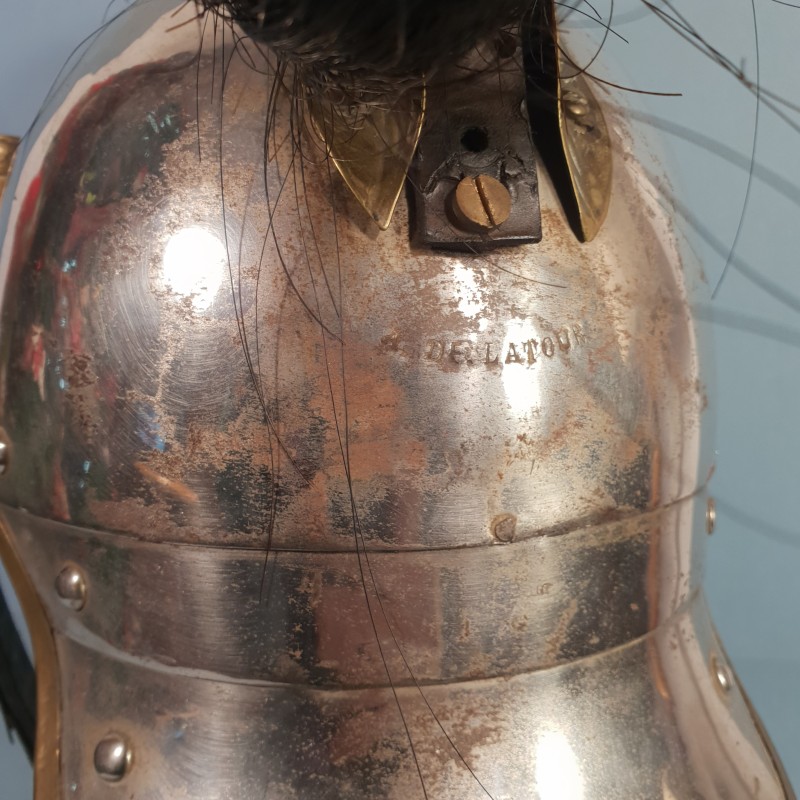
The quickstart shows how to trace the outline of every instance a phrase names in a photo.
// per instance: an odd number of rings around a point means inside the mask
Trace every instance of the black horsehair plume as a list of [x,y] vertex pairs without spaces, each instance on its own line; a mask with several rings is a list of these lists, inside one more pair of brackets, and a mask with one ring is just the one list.
[[322,82],[357,87],[365,92],[381,90],[384,86],[432,75],[441,67],[451,64],[478,42],[506,25],[519,22],[536,0],[373,0],[227,0],[200,0],[206,9],[225,13],[254,39],[267,45],[282,58],[301,67],[306,83]]

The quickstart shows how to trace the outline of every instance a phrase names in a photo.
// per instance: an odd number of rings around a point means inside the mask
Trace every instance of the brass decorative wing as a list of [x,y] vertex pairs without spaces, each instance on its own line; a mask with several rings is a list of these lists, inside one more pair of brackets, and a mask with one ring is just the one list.
[[602,111],[589,86],[589,81],[580,68],[570,61],[559,43],[554,0],[543,1],[536,4],[526,32],[525,60],[528,83],[528,107],[533,135],[575,233],[584,242],[593,240],[605,220],[610,200],[612,173],[611,141]]
[[337,169],[355,197],[382,230],[386,230],[390,223],[421,133],[425,110],[425,88],[421,87],[405,91],[394,98],[387,97],[385,102],[343,107],[324,96],[309,97],[308,106],[314,128],[324,142]]

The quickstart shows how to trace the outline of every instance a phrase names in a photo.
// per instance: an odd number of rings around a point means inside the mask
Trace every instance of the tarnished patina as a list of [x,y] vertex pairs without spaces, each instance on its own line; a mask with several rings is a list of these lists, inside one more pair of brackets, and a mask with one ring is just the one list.
[[[230,30],[189,22],[193,9],[149,1],[109,27],[45,110],[25,143],[3,210],[0,418],[12,455],[0,485],[4,554],[28,576],[45,608],[57,655],[36,651],[60,698],[59,708],[41,709],[37,798],[334,798],[548,800],[619,798],[787,798],[792,796],[711,626],[700,586],[713,454],[704,423],[708,400],[689,300],[696,278],[684,264],[646,172],[630,150],[623,119],[604,119],[614,157],[608,211],[589,243],[578,242],[542,165],[536,177],[542,241],[479,252],[429,249],[414,239],[403,199],[383,233],[341,180],[303,101],[276,86],[273,57],[242,41],[233,49]],[[501,182],[515,153],[491,141]],[[451,147],[457,164],[465,130],[453,128]]]

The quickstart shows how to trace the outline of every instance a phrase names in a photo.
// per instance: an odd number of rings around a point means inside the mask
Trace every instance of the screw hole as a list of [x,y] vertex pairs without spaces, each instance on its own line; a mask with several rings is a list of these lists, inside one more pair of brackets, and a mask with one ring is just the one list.
[[489,142],[488,132],[484,129],[479,127],[470,127],[464,131],[461,137],[461,143],[464,149],[471,152],[478,153],[485,151],[488,148]]

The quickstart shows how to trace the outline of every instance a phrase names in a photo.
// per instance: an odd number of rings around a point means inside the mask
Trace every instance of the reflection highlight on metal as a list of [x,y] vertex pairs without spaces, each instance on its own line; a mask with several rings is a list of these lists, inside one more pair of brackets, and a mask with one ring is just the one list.
[[196,311],[203,311],[211,305],[226,277],[228,260],[224,242],[205,229],[193,226],[182,229],[170,236],[164,248],[162,260],[162,280],[167,289],[181,298],[188,298]]
[[498,366],[502,356],[502,380],[507,404],[512,411],[523,416],[536,411],[541,403],[540,375],[538,371],[529,368],[536,358],[539,345],[531,320],[517,318],[509,320],[501,349],[495,356]]
[[64,566],[57,576],[55,582],[56,592],[63,603],[68,607],[74,610],[81,610],[85,604],[86,598],[86,583],[83,574],[79,568],[74,565],[69,564]]
[[0,427],[0,477],[5,475],[10,467],[11,455],[11,449],[4,432]]
[[560,731],[544,731],[537,742],[535,759],[536,767],[536,788],[541,800],[585,800],[581,766],[576,757],[565,734]]
[[103,738],[96,746],[94,753],[93,761],[96,772],[102,779],[111,783],[115,783],[123,779],[131,766],[132,758],[132,753],[127,743],[122,736],[112,733]]
[[[630,154],[617,160],[608,214],[591,243],[577,242],[544,170],[537,173],[543,240],[482,254],[434,252],[408,242],[408,208],[399,202],[393,225],[382,235],[326,162],[298,162],[289,133],[291,100],[277,93],[274,157],[264,165],[264,119],[273,65],[231,58],[220,93],[222,47],[209,26],[200,56],[191,8],[158,1],[134,6],[122,23],[112,23],[56,104],[40,115],[5,209],[0,412],[14,463],[0,483],[4,557],[22,564],[42,605],[37,653],[44,698],[37,779],[52,797],[236,798],[501,800],[789,798],[792,794],[714,634],[701,587],[713,450],[704,422],[708,401],[684,273],[669,226],[651,201],[645,174]],[[115,38],[120,56],[107,61]]]

